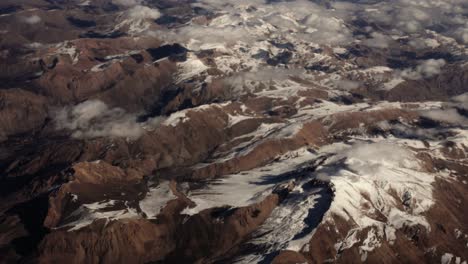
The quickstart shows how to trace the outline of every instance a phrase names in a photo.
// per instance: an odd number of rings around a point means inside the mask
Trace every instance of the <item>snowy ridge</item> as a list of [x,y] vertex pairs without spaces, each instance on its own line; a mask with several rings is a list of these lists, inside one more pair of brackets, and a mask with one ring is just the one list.
[[[306,191],[303,187],[305,182],[315,179],[330,183],[334,192],[332,201],[320,224],[334,226],[335,218],[339,217],[354,225],[344,240],[337,243],[335,247],[338,253],[353,246],[358,243],[362,261],[366,260],[367,254],[380,246],[383,240],[388,241],[391,245],[396,239],[395,231],[405,226],[421,225],[430,232],[430,226],[425,218],[424,214],[435,202],[432,196],[432,184],[436,175],[422,171],[420,161],[414,157],[415,153],[406,146],[407,142],[401,143],[397,139],[367,138],[365,140],[357,139],[347,144],[337,143],[320,148],[316,155],[308,156],[309,160],[305,164],[310,165],[321,159],[325,160],[313,173],[302,178],[297,176],[293,177],[296,182],[296,186],[290,195],[294,197],[302,197],[289,204],[287,200],[276,209],[258,231],[259,237],[252,239],[249,243],[261,245],[267,248],[261,254],[254,253],[237,258],[238,263],[250,263],[265,260],[268,254],[281,250],[288,249],[298,251],[307,251],[307,245],[314,233],[314,229],[307,225],[308,216],[320,219],[320,215],[315,212],[308,215],[309,211],[317,207],[324,206],[324,193],[318,194],[319,188]],[[367,229],[367,236],[363,241],[359,241],[358,234]],[[302,232],[300,239],[295,238]]]
[[122,203],[122,201],[110,200],[102,201],[89,204],[83,204],[76,210],[71,214],[68,217],[65,221],[71,221],[59,227],[60,228],[66,227],[69,228],[68,231],[72,231],[79,230],[91,224],[96,220],[101,219],[106,219],[106,223],[113,220],[124,219],[139,218],[140,216],[136,210],[136,209],[127,206],[127,202],[124,203],[126,209],[115,210],[116,205]]
[[[205,187],[189,192],[186,196],[193,201],[197,205],[193,208],[186,208],[181,214],[193,215],[205,209],[224,206],[237,207],[247,206],[260,201],[270,194],[273,188],[282,181],[281,176],[276,180],[273,178],[295,169],[316,156],[305,149],[300,150],[287,153],[279,157],[278,161],[265,166],[248,171],[225,176],[208,183]],[[270,176],[274,179],[270,181]]]
[[139,202],[140,208],[145,215],[150,219],[155,219],[160,212],[161,209],[165,207],[168,202],[177,198],[173,193],[169,186],[169,182],[161,182],[156,187],[150,188],[149,192],[147,193],[145,198]]
[[186,80],[196,76],[198,76],[209,68],[199,59],[195,56],[193,55],[189,55],[186,61],[181,63],[178,63],[178,71],[176,79],[176,83],[179,83]]
[[[358,232],[368,229],[367,237],[360,246],[361,260],[365,261],[368,253],[380,246],[382,240],[387,240],[391,245],[396,238],[395,231],[405,226],[419,225],[425,228],[426,232],[430,232],[430,226],[423,214],[435,203],[432,194],[432,184],[437,176],[422,171],[420,163],[415,157],[415,153],[396,139],[372,139],[365,142],[358,140],[349,145],[341,143],[325,147],[322,152],[335,155],[317,170],[319,178],[330,181],[335,187],[335,196],[330,208],[324,219],[324,224],[334,225],[337,216],[354,225],[344,240],[337,243],[335,247],[338,253],[360,242],[357,238]],[[344,164],[338,169],[336,163]]]

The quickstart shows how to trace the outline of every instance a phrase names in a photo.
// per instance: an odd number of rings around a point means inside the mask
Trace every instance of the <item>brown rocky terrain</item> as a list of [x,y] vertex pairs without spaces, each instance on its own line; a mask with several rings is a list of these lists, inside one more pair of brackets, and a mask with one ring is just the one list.
[[454,0],[440,5],[431,0],[415,3],[399,0],[390,5],[384,1],[245,1],[57,0],[8,0],[0,2],[0,263],[461,263],[468,262],[468,220],[467,107],[468,77],[466,41],[466,3]]

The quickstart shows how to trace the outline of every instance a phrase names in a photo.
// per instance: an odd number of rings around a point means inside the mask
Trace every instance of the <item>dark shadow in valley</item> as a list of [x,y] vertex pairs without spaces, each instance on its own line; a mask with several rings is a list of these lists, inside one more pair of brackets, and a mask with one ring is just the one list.
[[331,203],[333,199],[333,192],[331,188],[325,183],[320,183],[315,185],[310,183],[305,183],[311,186],[308,188],[319,188],[318,192],[314,193],[319,196],[314,207],[309,209],[308,215],[304,220],[306,227],[299,233],[294,236],[293,240],[300,239],[306,236],[311,233],[314,229],[318,227],[323,218],[324,214],[329,210]]
[[25,256],[30,256],[34,251],[39,243],[48,232],[48,229],[43,226],[43,222],[47,214],[48,210],[48,203],[49,199],[48,194],[44,194],[27,202],[22,203],[14,207],[14,208],[7,212],[7,214],[18,215],[21,221],[28,233],[27,236],[17,238],[12,241],[12,244],[18,254]]
[[81,28],[85,28],[94,27],[96,26],[96,22],[91,20],[86,20],[73,17],[67,17],[67,19],[70,23],[71,24],[76,27]]

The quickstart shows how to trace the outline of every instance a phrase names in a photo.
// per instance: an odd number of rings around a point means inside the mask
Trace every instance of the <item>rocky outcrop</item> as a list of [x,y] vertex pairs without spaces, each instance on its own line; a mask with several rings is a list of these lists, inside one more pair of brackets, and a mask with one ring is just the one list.
[[9,136],[28,132],[29,133],[33,133],[41,128],[45,124],[48,114],[48,105],[47,98],[21,89],[9,89],[5,90],[0,90],[0,141],[5,141]]
[[253,1],[246,3],[211,1],[77,1],[7,0],[0,3],[0,263],[232,263],[466,263],[468,238],[466,204],[467,193],[467,94],[466,47],[463,42],[466,7],[456,1],[441,6],[426,0],[424,6],[406,1],[381,2],[286,1]]
[[105,221],[95,222],[90,226],[78,231],[58,231],[46,236],[40,246],[37,261],[41,263],[58,263],[67,259],[73,263],[123,262],[134,261],[141,263],[152,261],[161,261],[169,263],[188,262],[208,262],[212,259],[223,254],[244,239],[252,232],[265,220],[282,197],[273,193],[260,203],[244,208],[232,209],[228,208],[210,209],[187,219],[182,215],[178,214],[185,204],[180,200],[176,200],[168,204],[156,222],[132,219],[107,223]]

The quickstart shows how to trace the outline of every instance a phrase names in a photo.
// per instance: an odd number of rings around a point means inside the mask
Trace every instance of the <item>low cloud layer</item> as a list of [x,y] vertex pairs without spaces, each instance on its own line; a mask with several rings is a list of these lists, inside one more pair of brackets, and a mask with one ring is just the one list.
[[443,105],[442,109],[438,109],[425,111],[422,112],[421,115],[432,120],[453,125],[457,125],[464,126],[468,125],[468,118],[460,113],[468,111],[468,93],[466,93],[461,95],[454,97],[448,102]]
[[55,117],[56,125],[58,129],[66,129],[71,131],[73,137],[82,139],[86,138],[109,137],[121,137],[135,139],[141,136],[144,131],[140,124],[136,122],[136,116],[126,113],[122,108],[109,108],[104,102],[97,100],[90,100],[72,107],[66,107],[56,112]]
[[454,106],[460,109],[467,110],[468,110],[468,93],[464,93],[464,94],[459,95],[452,98],[451,102],[451,106]]
[[37,16],[38,15],[34,15],[27,17],[23,17],[23,21],[28,24],[36,24],[42,21],[41,17]]
[[404,34],[424,33],[425,30],[432,30],[449,37],[452,37],[462,43],[468,43],[468,37],[465,30],[468,22],[466,15],[468,7],[465,0],[421,0],[417,1],[399,0],[393,1],[380,1],[370,5],[366,4],[358,5],[365,7],[359,15],[369,21],[387,27],[392,28],[395,33]]
[[430,78],[439,74],[440,74],[442,67],[446,64],[445,60],[441,59],[435,60],[436,59],[431,59],[422,62],[417,66],[413,69],[407,69],[401,72],[401,77],[405,79],[416,80]]
[[357,144],[343,154],[347,158],[346,163],[351,170],[359,172],[362,174],[378,174],[381,168],[388,164],[394,167],[417,169],[415,166],[413,154],[405,148],[395,145],[382,142],[369,144],[365,143]]
[[393,41],[390,37],[386,36],[383,34],[377,32],[373,32],[369,35],[371,35],[371,38],[365,39],[362,43],[367,46],[371,47],[380,48],[388,48],[390,43]]
[[467,123],[467,119],[459,113],[456,109],[452,108],[448,108],[450,109],[444,109],[432,110],[426,111],[422,113],[422,116],[439,122],[451,124],[462,125]]
[[338,80],[334,82],[334,86],[338,89],[340,90],[349,91],[359,88],[361,84],[358,82],[350,80]]
[[[410,39],[419,39],[430,30],[442,35],[453,38],[462,43],[468,43],[468,19],[466,15],[468,8],[464,0],[430,0],[410,1],[406,0],[384,1],[330,1],[325,4],[317,4],[311,1],[302,0],[280,1],[265,1],[261,0],[249,1],[229,1],[201,0],[192,5],[202,7],[220,15],[211,22],[207,27],[203,27],[205,32],[197,36],[203,38],[210,35],[211,31],[216,33],[231,27],[242,28],[251,34],[233,35],[225,34],[224,38],[242,40],[249,39],[252,33],[281,34],[287,39],[289,34],[318,44],[341,45],[346,45],[357,40],[353,33],[353,21],[358,18],[370,26],[360,26],[360,30],[363,30],[369,34],[365,39],[359,38],[365,45],[380,48],[386,48],[393,40],[386,36],[405,37],[410,36]],[[180,36],[183,39],[194,25],[187,25],[185,30],[181,29]],[[220,36],[217,42],[222,42],[224,37]]]
[[416,170],[420,170],[420,164],[412,152],[407,148],[397,145],[385,142],[359,142],[341,151],[327,161],[334,166],[332,167],[325,166],[320,170],[318,170],[318,177],[320,180],[329,181],[331,177],[342,174],[336,172],[337,168],[341,170],[340,166],[356,175],[360,177],[365,176],[369,176],[376,179],[389,180],[395,180],[386,178],[389,172],[387,168],[403,168]]
[[202,45],[217,44],[230,45],[234,44],[239,40],[249,43],[252,43],[258,39],[257,37],[251,35],[245,28],[228,26],[224,27],[206,27],[198,25],[192,25],[187,27],[183,27],[173,31],[155,32],[154,36],[163,39],[168,42],[190,43],[189,47],[193,50],[198,50]]
[[227,78],[225,78],[225,82],[229,84],[236,85],[241,85],[247,82],[265,82],[279,80],[283,80],[287,79],[292,76],[299,75],[303,72],[300,70],[295,70],[268,68],[264,68],[259,70],[251,72],[243,72]]
[[157,35],[165,37],[167,41],[180,42],[198,41],[202,44],[231,44],[239,41],[251,43],[260,39],[268,39],[272,34],[286,39],[293,38],[323,44],[344,44],[352,40],[352,35],[341,15],[334,11],[308,1],[302,0],[298,1],[279,2],[251,1],[200,1],[193,5],[202,7],[220,15],[205,25],[190,24],[173,32],[158,32]]
[[139,4],[143,1],[139,0],[112,0],[112,3],[119,5],[126,6],[134,6]]
[[137,5],[126,11],[126,16],[131,19],[137,20],[142,19],[158,19],[161,15],[162,14],[158,11],[160,10],[150,8],[145,6]]
[[240,95],[246,91],[254,89],[255,85],[261,83],[265,83],[277,81],[283,81],[288,79],[294,76],[300,76],[302,72],[301,70],[293,69],[262,68],[256,71],[248,72],[241,72],[226,78],[222,81],[224,81],[226,93],[228,93],[232,96],[233,95]]

